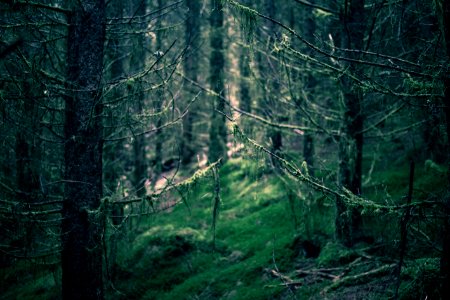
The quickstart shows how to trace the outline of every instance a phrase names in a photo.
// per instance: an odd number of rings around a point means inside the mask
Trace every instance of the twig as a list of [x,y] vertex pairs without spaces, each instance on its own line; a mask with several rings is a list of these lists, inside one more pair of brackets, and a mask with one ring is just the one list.
[[334,282],[332,285],[328,286],[321,291],[321,294],[325,294],[329,292],[329,291],[337,288],[341,286],[342,285],[350,283],[368,277],[375,276],[381,274],[382,274],[393,268],[397,266],[397,264],[387,264],[389,265],[384,265],[376,269],[362,273],[354,275],[344,277]]
[[[407,225],[409,221],[411,213],[411,209],[407,209],[404,216],[401,220],[400,228],[401,232],[400,245],[400,258],[398,264],[396,275],[397,275],[397,282],[394,299],[398,299],[398,292],[400,287],[401,281],[401,269],[403,264],[404,258],[406,252],[407,240]],[[407,199],[407,205],[411,204],[413,191],[414,173],[415,165],[413,160],[411,160],[410,165],[409,183],[409,187]]]
[[296,270],[295,273],[297,275],[311,275],[324,277],[330,279],[335,280],[340,277],[338,276],[340,275],[336,275],[325,272],[321,270]]

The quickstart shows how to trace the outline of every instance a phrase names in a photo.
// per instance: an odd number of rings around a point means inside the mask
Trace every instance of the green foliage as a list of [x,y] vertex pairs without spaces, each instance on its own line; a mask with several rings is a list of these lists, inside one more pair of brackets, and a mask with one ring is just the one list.
[[440,281],[439,266],[439,259],[435,258],[423,258],[411,262],[402,272],[402,277],[408,280],[401,286],[400,299],[409,299],[440,299],[439,285],[436,284]]
[[[62,270],[54,264],[41,264],[37,262],[24,261],[20,261],[12,267],[0,269],[0,275],[2,279],[2,290],[1,299],[57,299],[60,292],[59,284],[60,286],[59,278]],[[4,290],[8,287],[16,287],[12,289]]]

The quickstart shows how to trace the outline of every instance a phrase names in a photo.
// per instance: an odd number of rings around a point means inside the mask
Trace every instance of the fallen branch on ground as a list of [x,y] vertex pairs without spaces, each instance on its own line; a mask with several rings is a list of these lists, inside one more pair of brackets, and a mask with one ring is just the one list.
[[369,277],[376,276],[383,274],[395,267],[398,265],[396,264],[388,264],[380,267],[376,269],[372,270],[362,273],[354,275],[343,277],[339,280],[335,280],[334,283],[328,286],[321,291],[321,294],[325,294],[332,290],[333,290],[343,285],[358,281],[362,279],[365,279]]

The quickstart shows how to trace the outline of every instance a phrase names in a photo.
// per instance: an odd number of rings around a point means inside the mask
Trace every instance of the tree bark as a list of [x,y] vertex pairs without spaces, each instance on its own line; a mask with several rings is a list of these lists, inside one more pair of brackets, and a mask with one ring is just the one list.
[[[200,57],[199,58],[200,36],[200,18],[199,18],[201,6],[201,1],[186,0],[186,4],[189,9],[185,27],[185,41],[187,46],[186,57],[183,66],[185,76],[195,82],[198,80],[199,63]],[[197,104],[193,103],[189,112],[183,119],[183,133],[180,147],[181,149],[181,161],[183,165],[189,164],[192,160],[195,154],[195,148],[194,144],[195,140],[193,131],[194,127],[194,123],[196,120],[196,112]],[[193,90],[194,86],[190,85],[187,88],[187,98],[190,99],[194,95]]]
[[101,0],[87,0],[79,2],[68,17],[69,27],[67,49],[67,68],[68,90],[72,94],[66,98],[66,117],[64,129],[66,138],[64,150],[65,168],[65,186],[63,210],[62,235],[62,293],[63,299],[103,299],[102,260],[102,246],[101,239],[103,231],[103,224],[100,220],[101,214],[99,208],[102,195],[102,152],[101,119],[101,82],[103,65],[103,53],[105,37],[105,2]]
[[[120,173],[124,163],[120,157],[123,151],[123,143],[119,141],[117,142],[105,143],[103,150],[103,181],[105,194],[112,194],[116,191],[119,179]],[[111,65],[108,79],[114,81],[124,77],[125,73],[125,61],[123,57],[125,52],[121,37],[116,32],[108,36],[109,43],[105,55],[107,60],[112,62]],[[106,117],[104,119],[104,136],[107,137],[115,133],[119,129],[116,127],[117,119],[116,115],[118,109],[111,107],[107,107],[104,111]],[[115,0],[110,2],[109,16],[113,18],[122,18],[124,15],[124,2],[121,0]],[[122,86],[116,86],[110,94],[109,100],[119,99],[124,96],[125,92]]]
[[223,162],[227,159],[226,146],[227,140],[226,119],[224,110],[225,108],[225,103],[223,99],[225,97],[224,72],[225,63],[224,48],[224,21],[223,6],[220,0],[211,0],[213,10],[210,17],[211,34],[210,43],[212,49],[210,59],[210,81],[211,89],[220,96],[214,96],[213,110],[211,120],[210,135],[209,156],[208,158],[210,162],[214,162],[221,158]]
[[[139,72],[143,71],[147,59],[145,39],[143,32],[146,26],[143,17],[146,13],[147,6],[146,1],[134,1],[131,6],[131,13],[135,15],[138,33],[136,38],[133,42],[134,47],[130,61],[130,71],[134,76]],[[135,190],[138,197],[142,197],[146,195],[145,182],[148,177],[148,165],[146,157],[146,139],[145,135],[138,135],[134,137],[133,147],[134,153],[134,161],[133,184]],[[133,91],[136,96],[133,100],[134,104],[134,114],[142,114],[145,106],[145,94],[143,91],[143,82],[142,78],[138,78],[137,80],[129,85],[129,89]]]
[[[281,95],[280,94],[281,79],[280,64],[275,60],[268,57],[268,68],[269,74],[273,74],[273,78],[269,78],[268,86],[269,90],[267,94],[268,99],[265,101],[268,101],[266,109],[270,117],[274,119],[275,122],[280,123],[286,119],[278,115],[274,116],[278,113],[282,113],[276,111],[277,104],[276,103]],[[277,155],[281,155],[281,150],[283,145],[283,141],[281,131],[276,128],[269,128],[269,135],[271,142],[271,151]],[[275,38],[278,34],[276,26],[273,22],[268,22],[268,25],[270,37],[269,47],[272,47],[275,42]],[[275,19],[277,14],[277,6],[274,1],[268,0],[266,3],[268,16]],[[275,167],[279,167],[279,163],[277,159],[272,159],[272,165]],[[267,49],[269,54],[273,49]]]
[[[154,188],[157,181],[161,175],[162,171],[163,159],[163,143],[164,137],[163,132],[160,128],[162,125],[162,119],[160,116],[156,121],[156,128],[158,128],[155,133],[155,162],[153,168],[153,173],[152,188]],[[157,91],[154,108],[157,112],[161,111],[163,107],[164,103],[164,87],[162,87]],[[160,51],[163,47],[163,34],[159,29],[156,34],[156,51]],[[157,0],[157,9],[159,10],[163,8],[164,4],[162,0]],[[157,19],[157,28],[162,28],[163,26],[161,17]]]
[[[441,295],[442,299],[446,299],[450,298],[450,292],[449,288],[450,284],[450,78],[447,76],[444,80],[444,108],[446,119],[447,147],[447,194],[445,200],[445,214],[443,236],[443,249],[440,264],[440,270],[443,281],[441,285]],[[440,2],[442,6],[442,29],[444,34],[445,48],[447,56],[450,60],[450,5],[449,1],[443,0]],[[436,0],[436,4],[440,3]]]
[[[314,176],[314,158],[315,154],[314,145],[314,138],[312,132],[305,132],[303,144],[303,157],[308,167],[309,175]],[[316,24],[313,15],[313,9],[310,7],[306,7],[305,11],[307,15],[306,17],[305,32],[305,36],[309,41],[313,41],[316,28]],[[307,83],[306,85],[307,93],[313,97],[314,90],[317,84],[317,80],[314,78],[313,74],[309,74],[307,78]],[[305,116],[304,126],[309,127],[310,123]],[[306,112],[308,104],[306,99],[303,104]],[[310,2],[314,5],[314,0]]]
[[[363,140],[363,113],[362,108],[363,92],[348,76],[344,75],[340,81],[343,97],[344,120],[343,121],[339,143],[339,184],[357,195],[361,194],[362,162]],[[364,9],[364,1],[354,0],[345,0],[344,10],[340,20],[343,25],[341,36],[342,48],[359,50],[363,49],[363,43],[365,30]],[[354,238],[358,235],[361,219],[359,211],[354,208],[349,208],[341,199],[337,199],[336,206],[336,232],[338,239],[348,246],[352,246],[354,242]],[[358,72],[359,66],[349,63],[348,70],[354,72]]]

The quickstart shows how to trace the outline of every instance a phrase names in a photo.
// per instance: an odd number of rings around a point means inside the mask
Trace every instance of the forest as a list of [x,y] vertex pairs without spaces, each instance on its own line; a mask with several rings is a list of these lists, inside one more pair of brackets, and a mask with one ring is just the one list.
[[2,0],[0,10],[0,299],[433,299],[450,299],[450,2],[445,0],[102,0]]

